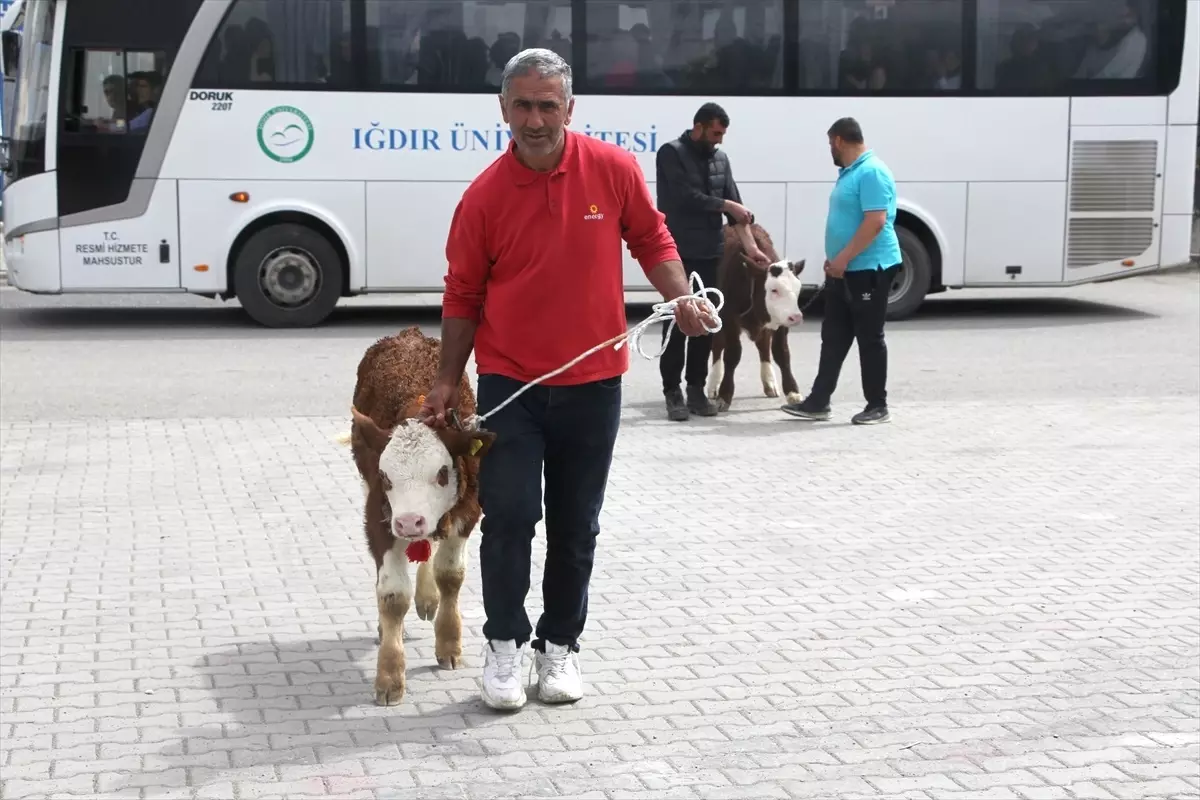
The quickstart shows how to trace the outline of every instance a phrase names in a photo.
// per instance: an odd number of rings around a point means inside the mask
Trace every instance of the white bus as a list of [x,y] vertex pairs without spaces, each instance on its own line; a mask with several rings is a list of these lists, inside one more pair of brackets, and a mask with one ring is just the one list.
[[[462,190],[510,141],[496,99],[502,64],[520,48],[545,45],[573,64],[578,105],[570,126],[635,152],[653,192],[655,149],[684,132],[703,101],[718,101],[732,117],[726,147],[745,200],[789,259],[807,259],[806,283],[820,283],[826,203],[835,174],[825,132],[836,118],[853,115],[897,178],[904,264],[889,299],[893,319],[913,313],[926,295],[955,287],[1060,287],[1139,274],[1189,259],[1200,78],[1200,0],[274,0],[25,0],[3,206],[9,282],[28,293],[181,291],[239,301],[252,318],[270,327],[319,325],[342,297],[373,292],[441,292],[447,227]],[[638,294],[651,287],[626,253],[626,289]]]

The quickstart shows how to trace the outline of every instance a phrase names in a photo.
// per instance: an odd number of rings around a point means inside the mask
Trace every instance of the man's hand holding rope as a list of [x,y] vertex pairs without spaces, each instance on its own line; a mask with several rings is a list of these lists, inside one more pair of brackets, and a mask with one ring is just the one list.
[[700,298],[692,296],[686,296],[679,299],[674,312],[674,321],[679,330],[685,335],[690,337],[703,335],[717,325],[717,320],[711,309],[707,303],[700,302]]

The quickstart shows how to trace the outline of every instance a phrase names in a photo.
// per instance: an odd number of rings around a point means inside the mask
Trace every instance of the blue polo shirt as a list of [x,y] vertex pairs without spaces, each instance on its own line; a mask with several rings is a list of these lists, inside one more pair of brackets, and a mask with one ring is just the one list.
[[837,181],[831,193],[826,226],[825,243],[826,258],[832,260],[850,241],[861,224],[865,212],[887,209],[886,224],[864,251],[850,261],[846,271],[884,269],[902,262],[902,255],[894,227],[897,208],[897,198],[893,175],[884,163],[869,149],[849,166],[840,169]]

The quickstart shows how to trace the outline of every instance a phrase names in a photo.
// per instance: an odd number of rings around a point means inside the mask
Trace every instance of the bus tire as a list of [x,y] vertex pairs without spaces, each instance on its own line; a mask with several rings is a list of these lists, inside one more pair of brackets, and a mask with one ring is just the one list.
[[925,246],[917,235],[905,227],[897,225],[895,229],[902,254],[903,265],[896,277],[889,292],[886,316],[887,320],[897,320],[909,317],[921,306],[929,289],[932,278],[932,259]]
[[279,223],[267,227],[253,234],[242,246],[235,257],[233,276],[235,294],[246,313],[257,323],[270,328],[313,327],[324,321],[334,309],[341,296],[344,266],[337,250],[324,235],[304,225],[295,223]]

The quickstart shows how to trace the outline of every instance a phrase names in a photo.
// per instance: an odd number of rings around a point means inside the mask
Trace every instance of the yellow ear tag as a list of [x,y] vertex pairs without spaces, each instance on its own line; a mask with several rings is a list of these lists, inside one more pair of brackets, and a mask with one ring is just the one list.
[[418,404],[424,405],[425,399],[426,399],[424,395],[420,395],[417,400]]
[[476,438],[471,440],[470,455],[475,456],[482,447],[483,443],[481,439]]

